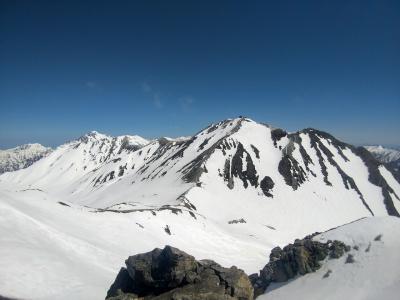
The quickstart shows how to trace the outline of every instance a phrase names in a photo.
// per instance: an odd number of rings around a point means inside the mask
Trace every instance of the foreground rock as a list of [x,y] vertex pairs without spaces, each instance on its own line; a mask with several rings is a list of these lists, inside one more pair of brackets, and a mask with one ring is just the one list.
[[269,263],[260,271],[260,274],[254,274],[250,275],[250,279],[253,285],[255,297],[264,293],[269,284],[273,282],[284,282],[298,275],[302,275],[313,272],[319,269],[321,266],[320,262],[328,257],[333,259],[341,257],[344,253],[349,251],[350,247],[339,241],[329,241],[326,243],[317,242],[312,240],[312,235],[300,240],[297,239],[294,243],[286,246],[282,249],[279,246],[271,250]]
[[253,288],[249,279],[243,271],[235,267],[225,268],[210,260],[205,260],[197,261],[193,257],[178,249],[168,246],[161,250],[157,248],[150,252],[129,257],[126,261],[126,268],[121,268],[120,272],[108,292],[106,299],[119,300],[149,299],[166,300],[186,300],[193,299],[226,300],[230,299],[235,300],[249,300],[253,299]]

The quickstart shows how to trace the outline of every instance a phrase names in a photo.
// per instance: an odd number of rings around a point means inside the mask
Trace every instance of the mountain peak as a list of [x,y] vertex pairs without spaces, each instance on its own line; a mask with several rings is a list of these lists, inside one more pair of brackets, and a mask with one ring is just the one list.
[[1,173],[14,171],[25,168],[29,166],[40,159],[48,155],[53,150],[38,143],[33,143],[31,144],[26,144],[10,149],[4,150],[0,150],[0,175]]
[[15,151],[31,149],[38,150],[42,150],[51,149],[49,148],[44,146],[38,143],[27,143],[29,144],[24,144],[8,150],[15,150]]
[[87,143],[91,140],[97,140],[110,139],[111,137],[105,134],[103,134],[93,130],[79,137],[76,141],[83,142],[83,143]]
[[93,136],[102,134],[98,132],[99,131],[93,130],[89,132],[88,131],[87,135],[92,135]]
[[94,130],[91,131],[84,135],[87,136],[99,138],[110,137],[107,135]]

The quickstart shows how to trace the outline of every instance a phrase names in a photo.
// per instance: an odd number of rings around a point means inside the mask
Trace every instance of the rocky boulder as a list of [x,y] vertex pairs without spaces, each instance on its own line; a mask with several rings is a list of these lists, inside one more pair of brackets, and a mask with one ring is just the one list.
[[344,253],[349,251],[350,247],[339,241],[329,241],[326,243],[322,243],[312,240],[312,235],[301,240],[297,239],[294,243],[286,246],[282,249],[279,246],[271,250],[269,263],[260,271],[260,274],[253,274],[249,276],[254,288],[254,295],[257,296],[265,292],[270,283],[275,282],[284,282],[298,275],[302,275],[313,272],[320,268],[320,262],[328,257],[331,258],[338,258],[345,254]]
[[210,260],[204,260],[198,261],[193,257],[178,249],[168,246],[161,250],[157,248],[150,252],[136,255],[129,257],[126,261],[126,268],[121,269],[114,282],[108,291],[106,299],[119,300],[147,299],[168,300],[210,299],[211,300],[249,300],[253,299],[253,288],[249,279],[243,271],[235,267],[225,268]]

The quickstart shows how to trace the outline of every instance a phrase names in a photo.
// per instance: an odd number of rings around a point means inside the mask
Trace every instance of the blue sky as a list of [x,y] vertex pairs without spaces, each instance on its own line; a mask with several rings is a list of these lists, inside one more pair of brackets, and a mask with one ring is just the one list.
[[91,130],[95,130],[113,135],[126,134],[138,134],[147,137],[189,135],[215,121],[242,115],[292,131],[307,127],[313,127],[327,131],[348,142],[356,144],[385,144],[400,145],[400,1],[114,1],[14,1],[2,0],[0,4],[0,149],[28,142],[39,142],[46,145],[55,146]]

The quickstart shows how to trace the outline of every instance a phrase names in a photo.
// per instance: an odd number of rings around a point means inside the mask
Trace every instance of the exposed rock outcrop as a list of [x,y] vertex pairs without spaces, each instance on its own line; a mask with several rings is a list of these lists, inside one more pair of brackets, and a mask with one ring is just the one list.
[[326,258],[338,258],[344,255],[344,253],[350,250],[350,247],[339,241],[329,241],[326,243],[322,243],[315,241],[313,241],[311,235],[301,240],[297,240],[292,244],[287,245],[282,250],[279,246],[271,250],[269,263],[260,271],[260,274],[253,274],[249,276],[254,288],[254,295],[255,297],[265,292],[270,283],[275,282],[284,282],[298,275],[302,275],[316,271],[321,267],[320,262]]
[[14,298],[5,297],[0,295],[0,300],[18,300]]
[[260,186],[265,196],[266,195],[268,197],[273,197],[273,196],[270,192],[273,188],[275,184],[274,183],[270,176],[266,176],[261,180],[260,185]]
[[286,136],[287,136],[287,132],[281,129],[277,128],[272,130],[271,131],[271,137],[273,141],[275,147],[277,147],[277,142],[282,138]]
[[129,257],[126,261],[126,268],[122,268],[114,282],[108,291],[106,299],[119,300],[147,299],[168,300],[204,299],[215,300],[249,300],[253,299],[253,289],[250,281],[246,274],[241,270],[235,267],[225,268],[210,260],[204,260],[198,261],[193,257],[178,249],[168,246],[161,250],[157,248],[150,252],[144,253]]

